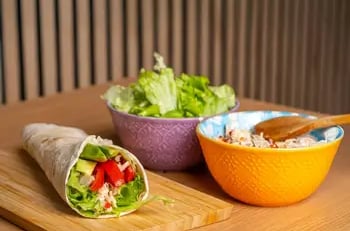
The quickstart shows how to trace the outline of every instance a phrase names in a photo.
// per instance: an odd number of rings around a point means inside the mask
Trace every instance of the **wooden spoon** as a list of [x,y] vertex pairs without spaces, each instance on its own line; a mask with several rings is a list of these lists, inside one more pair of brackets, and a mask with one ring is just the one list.
[[280,141],[295,137],[303,134],[315,129],[344,124],[350,124],[350,114],[342,114],[344,115],[339,115],[322,117],[317,119],[310,119],[298,116],[286,116],[278,117],[271,119],[263,121],[255,125],[255,134],[263,134],[264,138],[269,138],[275,141]]

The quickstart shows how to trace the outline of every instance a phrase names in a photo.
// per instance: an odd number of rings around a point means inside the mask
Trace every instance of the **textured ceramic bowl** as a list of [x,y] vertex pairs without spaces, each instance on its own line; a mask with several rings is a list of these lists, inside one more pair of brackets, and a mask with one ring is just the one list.
[[228,144],[217,139],[218,136],[223,135],[227,124],[232,128],[249,129],[253,128],[256,123],[270,118],[287,115],[298,115],[298,113],[265,111],[247,111],[241,112],[229,113],[209,118],[200,122],[196,128],[196,132],[200,142],[207,165],[212,175],[224,191],[236,199],[249,204],[261,206],[279,206],[288,205],[302,200],[306,198],[316,191],[327,175],[344,134],[343,128],[337,126],[327,129],[314,130],[310,134],[318,140],[324,140],[326,136],[329,142],[310,147],[291,149],[283,148],[266,148],[248,147],[235,144]]
[[[154,170],[183,170],[193,166],[203,161],[203,157],[199,143],[195,132],[195,128],[202,118],[166,118],[144,117],[126,113],[119,111],[108,105],[108,108],[111,114],[113,123],[117,137],[121,143],[121,145],[132,153],[136,155],[141,162],[146,168]],[[238,109],[240,103],[236,100],[236,106],[229,111],[234,111]]]

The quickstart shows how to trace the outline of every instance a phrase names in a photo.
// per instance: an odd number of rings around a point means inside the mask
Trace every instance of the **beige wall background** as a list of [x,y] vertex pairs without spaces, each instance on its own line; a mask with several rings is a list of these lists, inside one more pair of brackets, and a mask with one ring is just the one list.
[[54,94],[130,76],[136,76],[140,67],[151,68],[153,64],[152,52],[157,51],[164,56],[167,63],[174,68],[177,73],[183,72],[207,75],[214,84],[228,83],[236,89],[238,97],[248,97],[328,113],[350,113],[350,1],[344,0],[96,0],[0,0],[1,22],[1,51],[0,100],[1,104],[10,104],[15,102]]

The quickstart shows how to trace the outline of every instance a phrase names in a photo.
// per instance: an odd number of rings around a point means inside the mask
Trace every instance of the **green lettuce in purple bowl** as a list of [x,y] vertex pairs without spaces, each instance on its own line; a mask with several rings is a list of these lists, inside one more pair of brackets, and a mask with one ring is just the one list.
[[141,116],[153,117],[172,118],[206,117],[226,112],[236,105],[236,99],[234,89],[227,84],[216,86],[211,86],[209,80],[206,76],[198,75],[191,75],[183,73],[178,76],[175,76],[173,69],[165,66],[162,57],[155,53],[156,64],[153,70],[149,70],[141,69],[136,82],[127,87],[116,85],[110,87],[103,95],[103,99],[107,100],[110,105],[117,110],[124,112]]
[[121,145],[135,154],[146,168],[156,170],[183,170],[198,164],[203,161],[203,155],[195,131],[197,124],[204,118],[231,111],[237,111],[239,103],[235,96],[234,90],[230,85],[211,86],[208,77],[197,75],[182,74],[175,76],[173,69],[166,67],[161,56],[155,53],[156,64],[153,70],[140,69],[137,81],[126,87],[118,85],[111,86],[101,97],[106,100],[107,106],[111,114],[114,127]]

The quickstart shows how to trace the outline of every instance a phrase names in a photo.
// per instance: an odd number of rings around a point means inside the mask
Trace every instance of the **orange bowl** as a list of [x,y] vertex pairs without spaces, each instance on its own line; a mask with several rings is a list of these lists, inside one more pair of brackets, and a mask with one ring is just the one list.
[[236,112],[217,116],[206,119],[197,125],[196,132],[209,170],[214,178],[226,193],[236,199],[249,204],[268,207],[289,205],[305,199],[315,192],[327,175],[344,134],[343,128],[337,126],[326,129],[322,129],[316,130],[310,133],[315,139],[320,140],[328,139],[325,143],[321,143],[311,147],[297,148],[266,148],[250,147],[226,143],[218,139],[219,135],[224,135],[227,126],[243,129],[252,129],[257,122],[274,117],[286,115],[298,115],[297,113],[268,111],[249,111],[245,112]]

